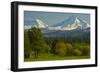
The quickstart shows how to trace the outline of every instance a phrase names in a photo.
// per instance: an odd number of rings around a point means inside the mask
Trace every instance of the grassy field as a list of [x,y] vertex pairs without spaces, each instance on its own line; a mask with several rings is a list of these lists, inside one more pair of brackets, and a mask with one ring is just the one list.
[[50,54],[41,54],[38,56],[39,57],[35,59],[34,56],[29,57],[31,58],[24,59],[25,62],[36,61],[47,61],[60,60],[67,60],[80,59],[87,59],[91,57],[87,56],[61,56]]

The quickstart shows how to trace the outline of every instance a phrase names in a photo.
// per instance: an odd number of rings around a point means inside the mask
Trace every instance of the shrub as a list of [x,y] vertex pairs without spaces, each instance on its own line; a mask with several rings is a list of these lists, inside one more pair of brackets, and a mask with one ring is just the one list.
[[66,55],[71,56],[73,55],[73,46],[69,43],[67,43],[66,46],[66,51],[67,49]]
[[74,49],[74,55],[76,56],[80,56],[81,55],[81,51],[78,49]]
[[53,41],[55,42],[53,45],[53,50],[52,50],[54,54],[60,55],[61,56],[65,56],[66,54],[66,44],[62,41],[55,41],[57,42]]
[[89,56],[90,54],[90,47],[88,46],[84,46],[82,50],[82,55]]

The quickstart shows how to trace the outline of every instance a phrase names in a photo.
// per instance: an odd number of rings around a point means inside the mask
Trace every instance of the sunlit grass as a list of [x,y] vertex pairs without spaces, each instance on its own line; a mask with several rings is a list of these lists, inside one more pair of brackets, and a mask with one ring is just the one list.
[[35,61],[47,61],[60,60],[69,60],[82,59],[89,59],[91,57],[87,56],[61,56],[50,54],[41,54],[37,57],[39,58],[34,58],[34,55],[29,58],[23,60],[26,62]]

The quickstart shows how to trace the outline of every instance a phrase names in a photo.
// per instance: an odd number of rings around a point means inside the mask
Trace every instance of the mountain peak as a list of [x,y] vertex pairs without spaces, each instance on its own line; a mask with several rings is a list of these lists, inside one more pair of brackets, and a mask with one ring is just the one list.
[[42,21],[43,20],[37,19],[36,20],[31,23],[33,24],[25,25],[24,27],[25,29],[29,29],[33,27],[40,28],[45,28],[49,26]]
[[39,28],[46,28],[48,25],[43,22],[42,20],[38,19],[36,19],[38,29]]

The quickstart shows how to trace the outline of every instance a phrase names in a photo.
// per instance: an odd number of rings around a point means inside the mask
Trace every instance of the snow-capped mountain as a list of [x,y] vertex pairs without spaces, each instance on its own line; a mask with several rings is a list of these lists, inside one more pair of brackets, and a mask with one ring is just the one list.
[[[76,17],[75,19],[71,19],[71,20],[68,19],[68,20],[66,20],[60,23],[58,23],[58,25],[55,26],[49,27],[50,30],[73,30],[78,28],[81,27],[80,20]],[[72,21],[69,23],[69,21]],[[59,25],[59,24],[62,24],[62,25]],[[69,20],[69,21],[68,21]],[[67,21],[68,21],[68,22]],[[72,22],[73,21],[73,22]]]
[[45,28],[49,26],[43,22],[43,21],[39,19],[35,20],[37,21],[37,26],[35,27],[40,28]]
[[79,19],[78,17],[72,17],[74,16],[68,18],[68,19],[54,25],[55,26],[48,27],[49,30],[61,30],[68,31],[66,30],[70,31],[69,30],[82,29],[82,30],[90,27],[90,25],[84,20]]
[[37,18],[34,22],[33,20],[33,24],[28,25],[30,24],[24,26],[25,29],[29,29],[33,27],[40,28],[45,28],[49,26],[45,24],[42,20],[38,19]]
[[77,30],[81,29],[82,30],[89,28],[90,28],[90,26],[85,20],[81,20],[80,18],[74,16],[70,16],[69,18],[61,22],[54,24],[51,26],[47,24],[44,23],[46,22],[41,21],[43,20],[37,19],[33,22],[33,26],[32,24],[30,25],[25,25],[24,28],[26,29],[30,29],[31,27],[42,28],[48,30],[53,30],[60,31],[58,30],[63,31],[67,31],[79,29]]

